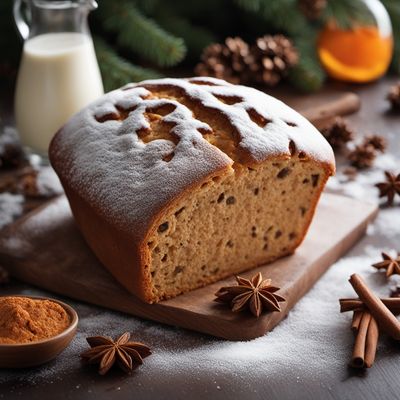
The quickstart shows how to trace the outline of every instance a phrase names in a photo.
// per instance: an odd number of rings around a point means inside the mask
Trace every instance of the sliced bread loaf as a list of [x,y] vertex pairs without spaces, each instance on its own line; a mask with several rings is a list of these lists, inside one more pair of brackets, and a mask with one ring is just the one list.
[[50,159],[63,184],[77,223],[92,250],[113,275],[131,292],[147,302],[157,302],[292,253],[304,238],[323,187],[335,168],[332,149],[319,132],[303,117],[281,102],[257,90],[210,78],[152,80],[129,85],[105,95],[77,114],[55,135],[50,148]]

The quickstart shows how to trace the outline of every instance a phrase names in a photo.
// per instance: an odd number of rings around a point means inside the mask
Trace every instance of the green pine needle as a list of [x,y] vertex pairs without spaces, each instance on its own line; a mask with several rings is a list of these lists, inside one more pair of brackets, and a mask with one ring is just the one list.
[[217,41],[216,36],[209,30],[200,26],[196,26],[192,24],[185,18],[173,12],[173,10],[167,9],[160,9],[158,13],[154,15],[154,17],[160,25],[170,32],[178,36],[183,38],[188,49],[188,55],[192,61],[198,61],[199,58],[204,48],[213,42]]
[[[156,11],[157,8],[162,8],[163,4],[160,5],[160,0],[133,0],[137,8],[141,10],[144,14],[148,15],[151,14]],[[162,4],[165,0],[161,0]]]
[[300,56],[298,64],[290,70],[288,80],[297,88],[305,92],[315,92],[321,88],[325,80],[326,75],[322,67],[319,62],[318,56],[316,50],[316,34],[312,37],[303,37],[294,40],[295,44]]
[[312,28],[309,22],[299,10],[298,5],[298,0],[260,0],[261,3],[260,12],[266,22],[266,26],[270,30],[276,30],[287,34],[292,37],[303,36],[308,34],[312,34]]
[[399,0],[382,0],[382,2],[386,8],[390,15],[392,23],[394,39],[394,53],[391,68],[395,73],[400,74],[400,4]]
[[125,59],[121,57],[106,43],[101,38],[95,37],[95,45],[97,57],[104,83],[105,91],[109,91],[122,86],[130,82],[136,82],[148,79],[157,78],[161,77],[161,74],[153,70],[133,65]]
[[360,0],[329,0],[323,16],[323,20],[327,21],[331,19],[335,20],[339,27],[343,29],[349,29],[355,24],[367,25],[376,23],[372,15],[364,1]]
[[320,65],[313,60],[307,57],[302,57],[297,65],[291,69],[289,73],[288,80],[292,83],[294,87],[304,92],[314,92],[320,90],[325,80],[326,75]]
[[237,6],[247,11],[253,12],[257,12],[260,8],[261,4],[261,0],[234,0]]
[[125,0],[105,0],[100,3],[99,11],[97,16],[104,29],[115,34],[118,45],[125,48],[133,51],[159,66],[169,66],[176,65],[185,57],[186,49],[183,39],[175,37],[160,27],[155,21],[144,16],[134,5],[131,1]]

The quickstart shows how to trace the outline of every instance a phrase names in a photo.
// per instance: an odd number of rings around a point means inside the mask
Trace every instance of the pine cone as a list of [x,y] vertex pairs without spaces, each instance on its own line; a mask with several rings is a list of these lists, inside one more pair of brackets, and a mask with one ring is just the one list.
[[358,169],[363,169],[371,167],[376,157],[376,152],[373,146],[369,145],[357,145],[355,149],[348,154],[348,158],[352,166]]
[[195,67],[195,73],[201,76],[211,76],[228,81],[235,84],[248,82],[250,76],[249,71],[249,66],[253,61],[253,57],[250,52],[248,44],[238,37],[233,38],[228,37],[223,44],[214,43],[204,49],[201,59],[202,61]]
[[387,98],[391,104],[391,106],[392,110],[396,111],[400,111],[400,83],[397,83],[391,87],[389,92],[387,96]]
[[287,73],[289,68],[297,64],[299,58],[298,53],[293,44],[286,36],[278,34],[280,35],[267,35],[257,39],[255,45],[252,46],[251,51],[254,57],[254,61],[250,66],[250,70],[254,71],[253,80],[257,83],[261,83],[270,86],[275,86]]
[[367,136],[366,136],[363,142],[364,147],[365,146],[370,145],[376,150],[382,153],[384,153],[386,149],[387,145],[387,141],[386,140],[383,136],[377,135],[369,135]]
[[304,16],[310,20],[315,20],[319,18],[321,16],[327,5],[327,0],[298,0],[298,5],[300,10],[303,14]]
[[346,123],[342,118],[338,117],[333,121],[331,125],[320,130],[327,140],[334,149],[338,150],[342,148],[349,142],[354,138],[354,132],[350,129]]

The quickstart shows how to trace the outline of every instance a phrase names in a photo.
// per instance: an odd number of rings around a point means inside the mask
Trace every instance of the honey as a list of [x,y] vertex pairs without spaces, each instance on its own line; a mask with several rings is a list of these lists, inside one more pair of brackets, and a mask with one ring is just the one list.
[[393,49],[393,39],[391,35],[384,36],[376,26],[356,26],[351,29],[341,29],[333,22],[327,24],[320,34],[318,41],[318,52],[320,60],[326,71],[330,76],[338,80],[362,83],[372,81],[382,76],[387,70],[391,61]]

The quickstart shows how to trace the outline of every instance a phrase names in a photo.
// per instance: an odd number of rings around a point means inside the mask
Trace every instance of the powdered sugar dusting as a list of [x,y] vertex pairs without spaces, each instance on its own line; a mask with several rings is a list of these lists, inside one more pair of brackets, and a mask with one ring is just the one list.
[[[182,95],[213,113],[217,112],[227,119],[238,136],[238,146],[255,163],[263,161],[269,157],[279,156],[290,157],[289,144],[293,140],[297,149],[333,168],[334,160],[331,148],[319,132],[304,118],[281,102],[257,90],[231,84],[215,79],[201,78],[201,82],[210,84],[195,84],[199,79],[193,78],[188,80],[174,79],[150,80],[114,91],[102,97],[73,117],[55,137],[50,150],[50,158],[58,174],[89,203],[97,205],[104,218],[126,231],[139,237],[148,229],[154,215],[188,188],[221,171],[230,169],[233,161],[230,157],[205,139],[202,134],[213,131],[207,123],[195,118],[191,109],[179,102],[166,96],[157,97],[158,91],[170,88],[178,89]],[[175,140],[161,138],[147,142],[141,139],[141,133],[149,129],[150,123],[145,116],[145,111],[164,106],[171,108],[162,119],[170,128],[170,134]],[[251,109],[265,121],[265,126],[260,126],[250,118]],[[238,103],[226,104],[217,97],[238,98]]]
[[5,192],[0,194],[0,229],[9,224],[16,218],[22,214],[23,210],[23,205],[24,197],[21,195],[17,195]]
[[[175,86],[181,88],[190,98],[198,101],[203,105],[211,110],[217,110],[227,117],[239,134],[241,139],[239,146],[249,152],[255,160],[260,162],[269,157],[285,154],[289,156],[288,145],[290,140],[294,141],[298,149],[319,161],[331,164],[335,163],[332,150],[322,135],[302,116],[282,102],[258,90],[249,87],[230,84],[222,80],[201,77],[185,80],[169,78],[145,81],[140,84],[150,87],[161,87]],[[263,127],[252,121],[248,113],[251,108],[268,121]],[[241,100],[236,103],[227,104],[217,99],[221,96],[227,98],[237,98]],[[204,85],[208,80],[213,85]],[[192,84],[201,81],[201,85]]]
[[45,197],[52,197],[59,194],[63,193],[62,187],[58,177],[52,167],[47,166],[45,167],[39,167],[38,172],[36,179],[36,185],[39,195]]

